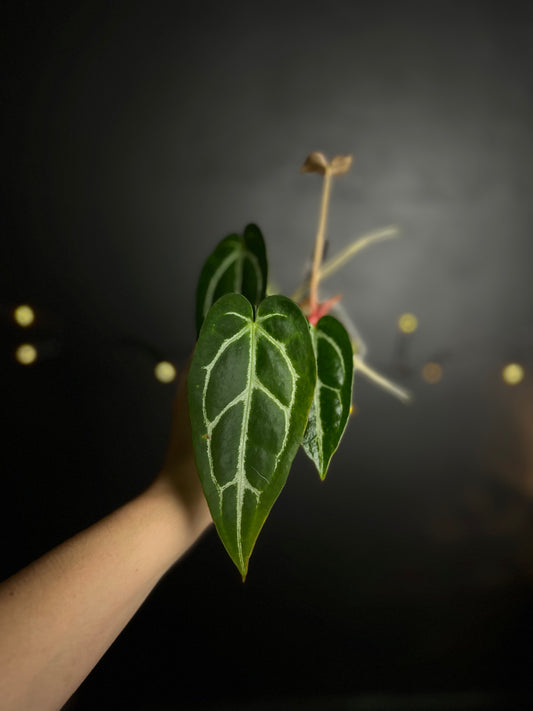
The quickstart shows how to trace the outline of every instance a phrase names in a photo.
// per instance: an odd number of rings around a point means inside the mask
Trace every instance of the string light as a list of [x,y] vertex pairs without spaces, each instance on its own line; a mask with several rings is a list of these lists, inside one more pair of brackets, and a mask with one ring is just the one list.
[[428,362],[423,366],[422,371],[422,377],[426,382],[430,384],[434,384],[438,382],[442,379],[443,371],[442,367],[439,363],[433,362]]
[[28,304],[24,304],[16,307],[13,313],[13,316],[16,323],[22,327],[28,327],[33,323],[35,319],[35,315],[33,310]]
[[525,374],[523,368],[520,364],[516,363],[508,363],[502,370],[502,377],[505,383],[509,385],[516,385],[520,383],[523,379]]
[[23,365],[29,365],[35,362],[37,358],[37,350],[34,345],[28,343],[19,345],[15,352],[15,357],[18,362]]
[[173,364],[167,361],[160,361],[155,367],[154,372],[156,379],[163,383],[167,383],[171,382],[175,379],[176,375],[176,370]]
[[398,322],[398,328],[404,333],[413,333],[417,329],[418,325],[418,319],[414,314],[410,313],[404,313],[399,317]]

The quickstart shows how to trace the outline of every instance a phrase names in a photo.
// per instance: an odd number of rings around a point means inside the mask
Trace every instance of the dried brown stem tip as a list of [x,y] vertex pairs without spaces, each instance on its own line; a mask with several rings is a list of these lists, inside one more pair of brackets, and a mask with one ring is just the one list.
[[353,158],[351,155],[341,156],[335,156],[329,163],[323,153],[319,152],[313,152],[308,156],[301,169],[302,172],[317,173],[324,175],[328,173],[331,175],[341,175],[347,173],[351,166]]

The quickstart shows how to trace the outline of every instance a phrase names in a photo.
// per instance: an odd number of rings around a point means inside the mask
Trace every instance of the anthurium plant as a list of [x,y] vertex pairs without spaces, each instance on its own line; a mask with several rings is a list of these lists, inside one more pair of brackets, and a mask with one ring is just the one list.
[[357,352],[360,344],[340,321],[328,313],[340,299],[339,295],[321,302],[317,294],[320,280],[366,243],[397,233],[392,227],[356,241],[349,253],[323,264],[326,222],[332,179],[349,171],[352,156],[339,156],[328,162],[322,153],[312,153],[301,169],[323,175],[322,202],[310,276],[293,296],[267,295],[268,265],[264,237],[256,224],[247,225],[242,235],[233,234],[222,240],[207,259],[199,277],[196,299],[197,340],[188,375],[189,408],[197,470],[218,533],[231,558],[245,580],[252,550],[269,512],[285,484],[292,464],[300,445],[313,462],[322,481],[345,431],[351,411],[354,365],[372,378],[372,371]]

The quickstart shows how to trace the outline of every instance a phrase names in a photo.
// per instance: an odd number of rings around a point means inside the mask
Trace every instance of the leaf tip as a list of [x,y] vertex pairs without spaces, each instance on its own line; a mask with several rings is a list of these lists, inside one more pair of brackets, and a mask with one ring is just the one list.
[[325,481],[327,472],[328,471],[331,458],[328,460],[321,456],[320,463],[317,463],[316,467],[321,481]]
[[242,581],[242,583],[245,583],[248,571],[248,567],[249,559],[247,559],[242,566],[240,564],[237,566],[241,575]]

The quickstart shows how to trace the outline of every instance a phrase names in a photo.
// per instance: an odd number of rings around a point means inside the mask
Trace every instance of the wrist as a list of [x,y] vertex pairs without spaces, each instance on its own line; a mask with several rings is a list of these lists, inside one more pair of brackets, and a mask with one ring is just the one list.
[[147,489],[140,496],[149,506],[154,508],[158,516],[165,520],[170,529],[175,529],[181,539],[184,534],[192,539],[189,545],[212,523],[212,518],[204,495],[195,472],[194,486],[185,487],[183,483],[186,477],[177,477],[175,472],[170,473],[164,468]]

